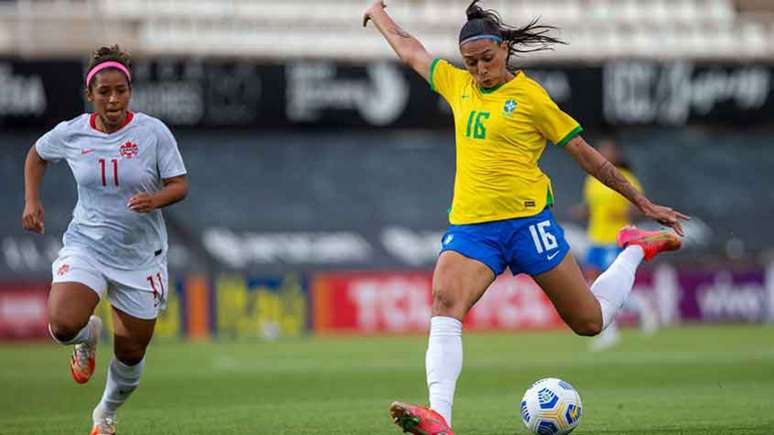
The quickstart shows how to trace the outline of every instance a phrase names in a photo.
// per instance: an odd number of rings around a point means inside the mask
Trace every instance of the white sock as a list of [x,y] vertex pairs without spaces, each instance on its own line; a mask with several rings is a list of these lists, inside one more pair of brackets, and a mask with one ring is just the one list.
[[430,407],[442,415],[451,427],[452,409],[453,399],[457,380],[461,372],[463,359],[462,336],[462,323],[455,318],[439,316],[431,317],[431,323],[428,347],[426,355],[426,369]]
[[640,246],[635,245],[631,245],[621,252],[611,266],[595,280],[591,287],[591,291],[595,296],[600,304],[603,320],[603,329],[611,324],[632,289],[634,282],[636,270],[644,257],[644,252]]
[[51,324],[48,325],[49,332],[52,338],[58,343],[64,345],[71,345],[85,343],[93,340],[92,333],[93,329],[91,325],[95,320],[95,316],[91,316],[89,320],[85,326],[77,333],[75,337],[67,341],[60,341],[53,333],[51,329]]
[[120,406],[124,403],[139,384],[141,375],[144,367],[144,359],[134,366],[129,366],[113,357],[109,366],[106,386],[101,400],[94,412],[95,417],[98,413],[104,417],[113,417]]

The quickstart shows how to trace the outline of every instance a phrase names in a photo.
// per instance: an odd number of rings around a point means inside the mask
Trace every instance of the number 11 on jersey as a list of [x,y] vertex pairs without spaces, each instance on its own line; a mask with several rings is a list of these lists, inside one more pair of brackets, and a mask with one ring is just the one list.
[[[107,163],[106,159],[99,159],[98,161],[100,165],[101,171],[101,176],[102,186],[106,186],[108,185],[106,169]],[[112,164],[112,173],[113,183],[115,186],[119,186],[118,169],[118,159],[111,159],[110,161]]]

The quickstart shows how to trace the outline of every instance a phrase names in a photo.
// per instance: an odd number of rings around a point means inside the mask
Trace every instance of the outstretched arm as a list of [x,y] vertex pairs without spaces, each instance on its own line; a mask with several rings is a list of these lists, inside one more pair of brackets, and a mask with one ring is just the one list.
[[599,180],[607,186],[624,196],[632,203],[646,216],[666,226],[673,228],[678,235],[685,235],[679,220],[688,220],[689,217],[668,207],[653,204],[644,194],[639,191],[624,178],[615,166],[611,164],[608,160],[592,147],[580,136],[577,136],[567,143],[565,148],[585,171]]
[[400,58],[404,62],[408,65],[429,82],[430,68],[433,58],[419,41],[400,27],[385,11],[386,6],[382,0],[377,0],[364,12],[363,22],[364,28],[369,20],[374,22],[377,28]]

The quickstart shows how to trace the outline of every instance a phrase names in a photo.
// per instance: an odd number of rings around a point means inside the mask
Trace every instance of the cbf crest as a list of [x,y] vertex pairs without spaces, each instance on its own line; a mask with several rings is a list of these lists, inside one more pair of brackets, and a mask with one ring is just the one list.
[[517,107],[518,103],[514,100],[510,99],[505,102],[503,109],[503,115],[506,116],[510,117],[515,111]]
[[139,153],[139,149],[137,144],[130,141],[120,146],[120,155],[125,158],[130,159],[134,157]]

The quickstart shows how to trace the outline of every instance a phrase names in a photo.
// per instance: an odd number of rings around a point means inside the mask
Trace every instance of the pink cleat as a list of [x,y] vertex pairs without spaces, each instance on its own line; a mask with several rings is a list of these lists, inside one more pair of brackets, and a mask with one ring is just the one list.
[[620,229],[617,238],[617,244],[621,249],[631,245],[640,246],[644,252],[644,260],[649,261],[659,253],[678,250],[682,245],[680,238],[670,230],[648,231],[641,230],[634,226],[630,225]]
[[441,415],[428,407],[422,407],[401,402],[396,401],[391,404],[389,409],[390,415],[393,420],[405,433],[409,433],[417,435],[454,435],[452,430]]

